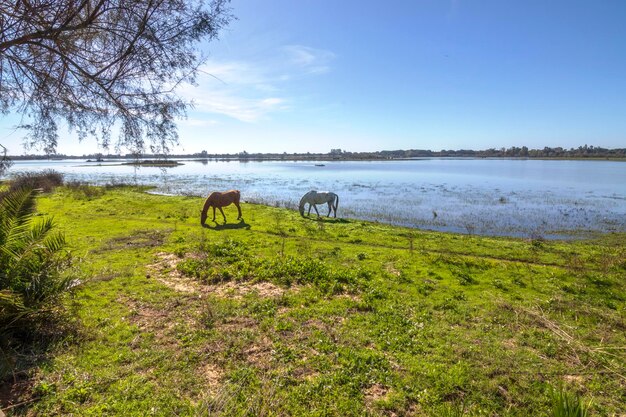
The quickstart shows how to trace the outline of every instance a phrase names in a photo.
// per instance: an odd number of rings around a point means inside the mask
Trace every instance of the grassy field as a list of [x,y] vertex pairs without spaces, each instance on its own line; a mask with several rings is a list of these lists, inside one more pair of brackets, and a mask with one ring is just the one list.
[[243,222],[236,222],[236,208],[225,209],[229,222],[204,228],[199,225],[200,198],[156,196],[131,187],[107,188],[82,187],[62,188],[39,199],[39,213],[53,217],[71,245],[75,273],[82,283],[66,303],[78,319],[46,355],[21,357],[13,383],[3,389],[3,409],[8,415],[239,416],[465,416],[551,416],[553,395],[573,395],[590,404],[591,416],[626,416],[626,235],[607,235],[595,240],[563,242],[483,237],[421,231],[350,219],[302,219],[296,211],[243,203]]

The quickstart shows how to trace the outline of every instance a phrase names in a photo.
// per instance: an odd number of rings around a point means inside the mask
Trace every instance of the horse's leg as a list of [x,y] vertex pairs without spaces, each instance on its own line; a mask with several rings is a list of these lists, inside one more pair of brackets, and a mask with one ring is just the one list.
[[313,207],[315,210],[317,214],[318,219],[320,216],[319,212],[316,206],[316,204],[314,204]]
[[327,217],[331,217],[330,216],[332,210],[332,206],[333,207],[331,202],[329,202],[331,201],[327,202],[328,208],[328,212]]
[[222,208],[223,207],[218,207],[223,217],[224,221],[225,224],[226,222],[226,217]]
[[240,205],[240,192],[237,190],[234,197],[233,202],[233,204],[237,207],[238,211],[238,216],[237,220],[241,219],[242,217],[242,213]]
[[213,208],[213,220],[211,221],[215,222],[216,211],[216,207],[214,205]]
[[310,203],[309,202],[309,207],[308,209],[307,216],[310,216],[310,212],[313,205]]

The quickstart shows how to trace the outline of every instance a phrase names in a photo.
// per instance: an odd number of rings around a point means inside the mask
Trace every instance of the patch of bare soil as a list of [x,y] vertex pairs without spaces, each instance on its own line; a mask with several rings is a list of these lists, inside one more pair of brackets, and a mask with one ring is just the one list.
[[517,341],[515,339],[511,338],[510,339],[506,339],[501,342],[504,347],[509,350],[517,349],[518,347]]
[[260,297],[271,298],[280,296],[285,293],[285,289],[274,284],[267,282],[248,283],[244,282],[235,282],[231,281],[225,283],[207,286],[208,290],[213,293],[222,297],[236,298],[234,299],[242,298],[248,294],[253,293],[257,293]]
[[224,374],[223,370],[217,365],[213,363],[207,363],[199,369],[198,374],[204,382],[204,386],[209,393],[214,396],[218,394],[222,386],[221,383]]
[[401,274],[401,273],[395,266],[392,262],[390,262],[385,265],[385,267],[386,271],[390,274],[396,276],[400,276]]
[[[178,325],[189,323],[195,319],[189,316],[189,302],[193,302],[196,298],[183,295],[161,308],[134,300],[126,299],[119,300],[129,306],[131,314],[128,320],[132,324],[136,325],[141,331],[129,345],[133,348],[139,348],[143,345],[142,338],[153,335],[155,348],[165,349],[171,352],[171,360],[176,361],[186,356],[187,348],[181,345],[176,335]],[[222,382],[225,372],[218,362],[210,360],[193,370],[205,393],[214,396],[219,395],[223,387]],[[248,326],[251,322],[246,320],[237,325],[241,326]],[[154,369],[150,368],[142,372],[149,374],[153,373]],[[216,347],[217,352],[224,347]]]
[[131,347],[139,346],[141,339],[141,334],[150,333],[154,334],[155,338],[161,346],[176,345],[176,340],[170,336],[177,321],[172,318],[172,309],[157,309],[152,306],[128,300],[126,302],[129,306],[131,310],[131,315],[128,322],[135,325],[143,332],[134,339],[131,344]]
[[182,259],[171,253],[159,252],[161,253],[157,253],[158,260],[154,263],[146,266],[148,277],[154,277],[160,282],[176,291],[186,293],[191,293],[204,292],[205,290],[201,284],[190,278],[184,277],[176,268],[178,264]]
[[193,279],[186,277],[179,272],[176,267],[182,259],[171,253],[161,252],[157,254],[158,260],[153,264],[147,266],[148,276],[153,277],[167,286],[177,291],[187,293],[210,293],[225,298],[240,299],[251,293],[255,293],[261,297],[268,298],[277,297],[283,295],[286,289],[268,282],[258,282],[254,283],[229,281],[222,283],[210,285],[204,285]]
[[0,380],[0,416],[2,416],[2,410],[8,411],[18,409],[22,406],[25,406],[38,399],[32,395],[32,387],[34,384],[34,379],[30,378],[25,374],[19,374],[9,378],[4,381]]
[[344,293],[334,296],[337,298],[343,298],[348,299],[354,302],[361,302],[362,298],[357,294],[351,293]]
[[[375,402],[384,399],[388,394],[390,390],[389,388],[380,384],[374,384],[364,390],[364,398],[366,407],[371,411],[374,407]],[[392,413],[391,416],[395,416],[395,413]]]
[[237,316],[226,319],[223,324],[219,326],[221,331],[234,332],[241,331],[241,330],[254,328],[258,327],[258,323],[253,318],[242,316]]
[[567,383],[571,385],[575,385],[578,388],[584,388],[585,382],[585,377],[581,375],[563,375],[563,380]]
[[293,369],[292,376],[295,378],[302,380],[308,381],[312,381],[320,375],[321,374],[317,371],[309,368],[304,367]]
[[131,235],[118,237],[109,240],[100,248],[92,251],[95,253],[101,253],[107,251],[118,250],[128,248],[140,248],[161,246],[163,244],[166,236],[173,230],[170,229],[166,230],[139,230],[133,231]]
[[248,348],[246,348],[243,352],[247,361],[258,369],[267,370],[271,369],[272,349],[273,345],[270,339],[264,335],[256,339]]

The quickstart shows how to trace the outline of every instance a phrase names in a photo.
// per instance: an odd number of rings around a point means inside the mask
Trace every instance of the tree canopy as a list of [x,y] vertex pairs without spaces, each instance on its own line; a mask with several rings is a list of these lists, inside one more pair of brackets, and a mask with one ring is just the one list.
[[[118,148],[124,147],[141,151],[148,145],[153,152],[167,152],[178,140],[175,119],[183,115],[190,104],[176,94],[176,86],[183,82],[193,83],[203,56],[197,51],[199,42],[216,38],[219,32],[232,18],[227,0],[0,0],[0,113],[5,114],[14,111],[24,116],[20,127],[26,129],[26,145],[53,154],[57,148],[59,123],[63,121],[82,138],[94,137],[105,150],[113,143]],[[111,140],[112,130],[119,133],[117,139]]]

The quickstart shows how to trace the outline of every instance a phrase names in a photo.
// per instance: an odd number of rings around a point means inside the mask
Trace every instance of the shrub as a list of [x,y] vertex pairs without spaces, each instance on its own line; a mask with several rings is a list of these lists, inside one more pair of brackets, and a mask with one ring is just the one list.
[[51,192],[54,188],[63,184],[63,175],[53,170],[45,170],[40,172],[26,172],[17,174],[13,176],[10,182],[10,190],[13,191],[21,189],[40,189],[46,192]]
[[12,341],[25,337],[37,331],[41,324],[53,319],[60,308],[60,298],[73,284],[71,277],[62,275],[69,264],[69,255],[63,251],[65,240],[62,234],[54,232],[54,224],[51,219],[34,221],[36,193],[34,189],[23,188],[7,192],[0,201],[0,341],[0,358],[0,379],[8,369],[9,350]]
[[85,198],[90,199],[100,197],[105,194],[105,189],[102,187],[92,186],[85,182],[81,181],[69,181],[65,185],[73,194],[75,198]]
[[454,275],[458,278],[460,285],[467,285],[476,284],[478,281],[470,275],[471,274],[466,271],[462,270],[458,269],[460,270],[453,271]]
[[201,250],[213,256],[221,259],[228,263],[233,263],[245,257],[247,253],[246,246],[239,242],[231,239],[227,239],[222,242],[214,243],[206,243],[202,245]]

